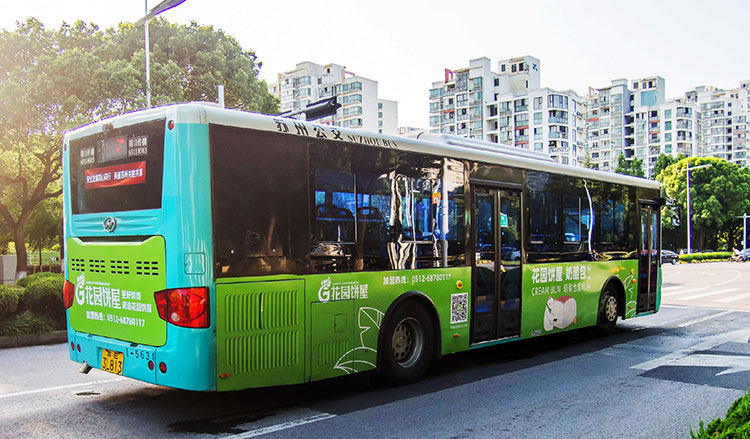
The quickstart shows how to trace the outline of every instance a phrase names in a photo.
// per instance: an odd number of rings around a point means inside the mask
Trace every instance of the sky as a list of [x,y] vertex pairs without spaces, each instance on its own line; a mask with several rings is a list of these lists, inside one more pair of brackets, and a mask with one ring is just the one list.
[[[495,72],[498,60],[527,55],[540,59],[541,86],[587,94],[589,87],[606,87],[616,78],[630,79],[658,75],[666,79],[666,98],[678,96],[702,84],[726,89],[738,87],[741,80],[750,79],[749,30],[747,23],[750,2],[743,0],[631,0],[627,2],[602,0],[426,1],[419,0],[351,2],[304,0],[266,1],[214,0],[189,0],[161,15],[171,22],[209,24],[233,36],[245,50],[253,50],[262,64],[260,77],[270,83],[277,81],[277,73],[293,70],[297,62],[338,63],[356,74],[378,81],[379,98],[399,101],[399,126],[428,128],[429,90],[433,81],[442,81],[445,69],[468,68],[470,58],[488,57]],[[24,0],[4,3],[0,17],[0,29],[13,30],[16,22],[34,16],[52,29],[80,19],[107,28],[124,21],[134,22],[145,14],[145,0]],[[154,7],[160,0],[148,0],[148,7]]]

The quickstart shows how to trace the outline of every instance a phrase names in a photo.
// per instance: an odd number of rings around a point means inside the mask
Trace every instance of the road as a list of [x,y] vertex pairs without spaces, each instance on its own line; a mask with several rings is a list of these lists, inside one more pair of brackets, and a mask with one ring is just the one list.
[[702,264],[693,264],[665,265],[663,269],[663,290],[662,303],[685,306],[694,306],[727,309],[750,310],[750,263],[704,263]]
[[[196,438],[301,437],[492,437],[621,438],[688,437],[700,419],[708,421],[724,414],[730,404],[750,387],[750,314],[740,300],[715,303],[715,299],[743,293],[750,277],[750,270],[731,264],[665,267],[665,304],[659,314],[620,322],[614,335],[595,339],[586,331],[577,331],[448,356],[436,363],[421,383],[395,388],[382,385],[369,374],[297,386],[216,394],[180,391],[141,383],[95,370],[87,375],[78,374],[76,364],[68,361],[66,344],[1,350],[0,357],[0,437]],[[688,300],[684,296],[720,289],[734,291]],[[705,287],[712,282],[713,287],[693,292],[685,291]],[[737,278],[727,277],[734,269],[740,273]]]

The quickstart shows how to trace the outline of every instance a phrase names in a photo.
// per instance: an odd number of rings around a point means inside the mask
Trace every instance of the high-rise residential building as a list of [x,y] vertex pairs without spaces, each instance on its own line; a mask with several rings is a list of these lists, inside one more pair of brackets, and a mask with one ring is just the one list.
[[491,60],[485,57],[470,60],[469,67],[455,70],[446,69],[444,80],[433,82],[430,92],[430,132],[435,133],[451,134],[492,142],[512,145],[516,147],[549,153],[554,160],[567,164],[577,164],[585,145],[584,124],[585,100],[574,91],[559,91],[540,87],[540,61],[531,55],[499,61],[497,71],[491,70]]
[[748,155],[747,134],[748,118],[750,114],[750,81],[743,81],[738,88],[727,90],[718,89],[712,86],[702,86],[686,93],[683,99],[698,104],[700,112],[700,136],[699,155],[704,156],[712,156],[722,158],[745,167],[749,166]]
[[343,66],[335,64],[320,65],[310,62],[297,63],[295,70],[278,74],[278,82],[268,86],[269,92],[280,99],[280,111],[285,112],[295,112],[303,110],[309,105],[319,100],[336,96],[338,103],[342,105],[335,114],[315,121],[319,123],[350,128],[361,128],[368,131],[394,135],[398,133],[398,116],[397,101],[378,99],[378,85],[377,81],[359,76],[349,71]]
[[594,90],[590,89],[587,101],[587,144],[586,161],[599,170],[614,171],[621,153],[628,161],[637,158],[643,161],[644,173],[649,177],[660,154],[693,156],[699,153],[700,125],[700,117],[697,104],[685,98],[665,100],[665,82],[663,78],[656,76],[632,80],[632,88],[628,88],[628,81],[624,79],[613,80],[610,86]]

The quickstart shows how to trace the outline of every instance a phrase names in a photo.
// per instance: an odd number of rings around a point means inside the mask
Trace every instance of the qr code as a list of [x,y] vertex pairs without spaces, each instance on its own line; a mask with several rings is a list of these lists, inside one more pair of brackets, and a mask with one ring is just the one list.
[[451,317],[450,322],[451,324],[467,322],[468,318],[468,293],[461,293],[457,294],[451,294]]

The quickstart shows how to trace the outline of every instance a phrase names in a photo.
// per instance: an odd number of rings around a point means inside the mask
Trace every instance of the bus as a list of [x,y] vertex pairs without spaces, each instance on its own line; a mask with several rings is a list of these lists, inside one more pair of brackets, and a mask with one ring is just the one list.
[[397,137],[221,108],[211,104],[191,103],[161,107],[117,116],[70,131],[64,136],[64,227],[66,250],[64,294],[71,359],[85,372],[93,368],[163,386],[200,391],[222,391],[303,383],[377,369],[391,383],[402,384],[420,380],[432,362],[448,354],[587,327],[611,332],[618,320],[656,313],[660,302],[660,184],[655,181],[558,164],[542,153],[482,141],[432,134]]

